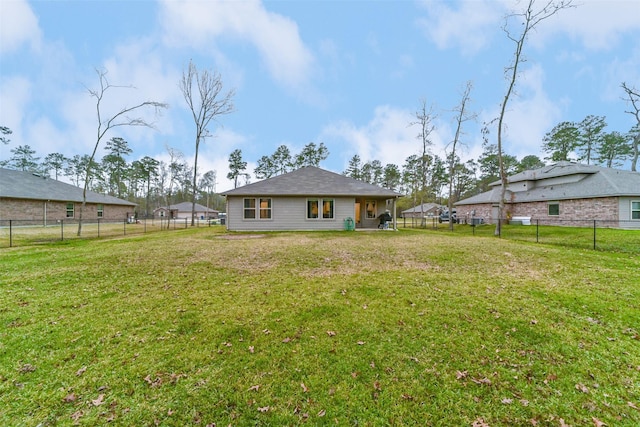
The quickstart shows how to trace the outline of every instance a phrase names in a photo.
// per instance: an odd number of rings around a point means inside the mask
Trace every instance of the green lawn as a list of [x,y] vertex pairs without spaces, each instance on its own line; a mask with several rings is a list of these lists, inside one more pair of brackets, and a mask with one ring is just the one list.
[[0,426],[86,425],[145,426],[221,425],[309,425],[558,426],[640,426],[640,257],[632,253],[595,251],[485,237],[427,231],[227,234],[218,226],[108,240],[80,240],[0,251]]

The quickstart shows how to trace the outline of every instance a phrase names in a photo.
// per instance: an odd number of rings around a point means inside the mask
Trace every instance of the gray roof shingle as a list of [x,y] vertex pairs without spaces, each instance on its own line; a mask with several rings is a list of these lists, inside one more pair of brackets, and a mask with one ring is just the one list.
[[[560,180],[551,180],[546,183],[542,182],[537,182],[535,187],[530,190],[508,192],[507,198],[513,203],[608,197],[640,197],[640,173],[603,167],[566,162],[561,162],[538,169],[524,172],[508,177],[508,183],[514,183],[528,181],[540,181],[548,179],[566,177],[565,183]],[[500,199],[500,181],[491,184],[492,188],[488,191],[457,202],[456,205],[463,205],[493,203],[498,203]]]
[[306,166],[291,172],[277,176],[221,193],[226,196],[348,196],[352,197],[359,196],[395,198],[402,196],[399,193],[342,175],[312,166]]
[[[83,189],[57,180],[41,176],[28,172],[0,168],[0,198],[9,198],[33,200],[73,202],[83,202]],[[93,192],[87,191],[86,202],[90,203],[114,205],[136,206],[136,204],[131,202],[114,197]]]

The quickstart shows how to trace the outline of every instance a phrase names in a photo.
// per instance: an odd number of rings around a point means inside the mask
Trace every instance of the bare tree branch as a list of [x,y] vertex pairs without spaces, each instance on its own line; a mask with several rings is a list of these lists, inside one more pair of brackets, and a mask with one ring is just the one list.
[[86,167],[83,194],[83,201],[80,209],[77,235],[80,236],[82,229],[83,212],[86,205],[86,195],[91,174],[91,168],[98,148],[105,135],[113,128],[125,126],[141,126],[154,128],[154,124],[147,122],[143,117],[129,117],[128,114],[145,108],[152,107],[157,115],[161,109],[168,108],[168,104],[152,101],[146,101],[131,107],[125,107],[116,113],[103,120],[102,107],[103,100],[108,90],[118,88],[133,88],[129,87],[112,85],[108,82],[106,70],[101,70],[95,69],[99,79],[99,90],[86,88],[90,96],[95,98],[96,102],[96,113],[98,122],[96,140],[94,147]]
[[[536,8],[536,0],[528,0],[526,8],[519,12],[515,12],[506,16],[504,25],[502,27],[508,38],[515,43],[515,49],[513,59],[510,65],[504,69],[508,80],[508,86],[500,107],[500,114],[498,120],[497,145],[500,172],[501,186],[501,194],[498,211],[498,219],[495,234],[500,236],[501,230],[501,220],[505,205],[505,199],[507,188],[507,178],[504,165],[503,156],[503,148],[502,137],[504,125],[504,119],[508,103],[514,91],[519,73],[519,65],[524,62],[523,53],[525,43],[531,31],[535,30],[540,23],[561,11],[561,10],[574,7],[572,0],[547,0],[541,8]],[[519,32],[515,34],[508,29],[508,23],[514,19],[521,21],[521,26]]]
[[196,128],[193,185],[192,208],[192,215],[191,226],[195,225],[195,209],[197,190],[197,167],[199,148],[200,144],[205,138],[211,136],[208,127],[212,121],[217,121],[218,116],[228,114],[234,111],[233,98],[235,94],[234,89],[223,94],[223,85],[221,75],[215,71],[203,70],[199,71],[191,60],[179,83],[180,89],[192,115]]
[[633,115],[636,119],[636,124],[632,130],[637,128],[637,132],[630,132],[630,136],[632,139],[632,153],[631,170],[636,172],[640,148],[640,92],[634,87],[629,87],[624,81],[621,85],[627,96],[624,100],[632,106],[633,110],[625,110],[626,113]]

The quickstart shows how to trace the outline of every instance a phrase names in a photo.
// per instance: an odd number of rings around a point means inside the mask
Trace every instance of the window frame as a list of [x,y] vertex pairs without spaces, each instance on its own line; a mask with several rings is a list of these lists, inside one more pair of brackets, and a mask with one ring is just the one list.
[[[273,203],[272,198],[248,197],[243,199],[243,220],[271,220],[273,217]],[[267,204],[263,208],[263,203]]]
[[[272,199],[270,198],[258,198],[259,202],[257,204],[258,214],[258,218],[263,220],[268,219],[268,220],[272,219]],[[263,202],[267,205],[263,207]]]
[[305,205],[305,216],[306,220],[335,220],[335,198],[307,198]]
[[[368,219],[377,219],[377,200],[365,200],[365,218]],[[371,203],[373,209],[368,209]]]
[[[635,221],[636,220],[640,220],[640,200],[631,200],[630,203],[630,219]],[[636,208],[634,208],[634,204],[638,204]],[[634,212],[636,215],[636,217],[634,217]]]
[[75,203],[73,202],[67,202],[66,205],[66,218],[74,218],[75,216]]
[[[552,202],[548,202],[547,207],[547,215],[549,216],[553,216],[555,217],[560,216],[560,205],[559,201],[556,201]],[[554,212],[557,210],[557,213],[552,213],[551,207],[555,207]]]

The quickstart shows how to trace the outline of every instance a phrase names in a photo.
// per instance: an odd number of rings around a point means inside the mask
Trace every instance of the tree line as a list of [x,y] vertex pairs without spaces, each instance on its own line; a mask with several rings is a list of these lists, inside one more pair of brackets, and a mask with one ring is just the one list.
[[[37,173],[57,180],[65,177],[76,186],[82,186],[86,170],[90,171],[88,188],[92,191],[132,201],[141,207],[140,215],[151,215],[154,208],[189,200],[194,190],[193,178],[194,168],[179,150],[167,146],[169,161],[160,161],[148,156],[129,162],[132,151],[127,141],[120,137],[114,137],[106,142],[103,157],[91,160],[89,155],[76,155],[69,158],[55,151],[40,158],[28,144],[11,149],[11,158],[0,162],[0,166]],[[349,159],[344,175],[405,194],[399,205],[402,209],[428,202],[442,203],[453,202],[487,191],[491,183],[500,179],[500,169],[497,145],[490,142],[487,129],[484,136],[483,151],[478,158],[463,162],[453,151],[443,157],[430,152],[428,134],[435,129],[423,125],[424,121],[432,122],[433,117],[423,109],[415,114],[421,130],[418,136],[426,148],[420,153],[407,157],[402,165],[390,163],[385,164],[376,159],[364,162],[358,154]],[[623,161],[630,160],[632,169],[636,167],[640,127],[637,123],[629,132],[606,131],[606,117],[590,115],[580,122],[560,122],[543,137],[542,151],[547,155],[542,159],[535,155],[528,155],[520,158],[506,153],[502,155],[503,167],[508,175],[542,167],[549,162],[574,161],[611,167],[620,166]],[[330,154],[325,144],[310,142],[297,153],[293,153],[286,145],[279,146],[272,154],[260,156],[252,172],[256,179],[261,180],[289,172],[305,166],[319,166]],[[216,193],[217,171],[210,170],[197,175],[197,203],[219,210],[224,210],[224,199]],[[237,149],[230,153],[228,178],[237,186],[250,183],[251,177],[241,151]],[[9,144],[10,128],[2,127],[2,142]]]

